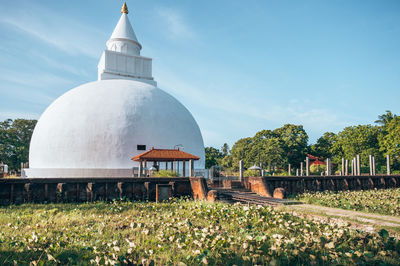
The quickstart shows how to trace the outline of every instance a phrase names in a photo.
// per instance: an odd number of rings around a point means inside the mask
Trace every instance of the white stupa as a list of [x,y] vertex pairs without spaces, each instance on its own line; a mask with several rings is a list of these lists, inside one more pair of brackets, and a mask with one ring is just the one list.
[[138,166],[138,162],[132,162],[131,158],[152,148],[165,149],[173,149],[179,144],[183,146],[185,152],[198,156],[200,160],[195,162],[195,169],[204,169],[205,154],[203,140],[199,127],[191,114],[180,102],[170,95],[157,87],[152,75],[152,59],[140,55],[141,45],[138,41],[127,16],[128,10],[124,2],[121,18],[107,43],[107,49],[103,52],[98,67],[98,80],[77,87],[67,92],[54,101],[45,111],[40,118],[34,130],[30,145],[29,158],[30,169],[24,169],[26,177],[125,177],[132,176],[132,168]]

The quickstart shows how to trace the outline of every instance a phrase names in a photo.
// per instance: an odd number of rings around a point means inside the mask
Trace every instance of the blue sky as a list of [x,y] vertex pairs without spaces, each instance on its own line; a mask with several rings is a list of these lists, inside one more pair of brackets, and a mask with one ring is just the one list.
[[[128,0],[129,16],[139,41],[143,46],[141,54],[153,58],[153,74],[159,86],[177,98],[191,111],[202,131],[205,145],[219,147],[225,142],[231,145],[240,138],[250,136],[262,129],[273,129],[288,123],[303,124],[312,143],[326,131],[338,132],[347,125],[371,124],[387,109],[400,115],[400,1],[337,0],[333,1],[235,1],[174,1]],[[37,0],[0,1],[0,119],[13,118],[37,118],[53,100],[74,87],[97,79],[97,62],[119,18],[122,1],[114,0],[58,1]]]

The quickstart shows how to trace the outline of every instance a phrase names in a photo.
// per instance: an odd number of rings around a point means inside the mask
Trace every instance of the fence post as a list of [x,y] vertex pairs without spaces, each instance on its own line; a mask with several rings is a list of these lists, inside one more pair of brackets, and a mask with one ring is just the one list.
[[304,175],[303,170],[303,162],[301,162],[300,165],[300,175],[303,176]]
[[342,156],[342,163],[341,167],[342,171],[341,169],[341,175],[344,175],[345,173],[345,160]]
[[371,177],[373,174],[373,162],[372,155],[369,155],[369,159],[370,173]]
[[142,175],[142,161],[139,161],[138,173],[138,177],[141,177]]
[[194,167],[193,160],[189,160],[189,177],[193,177],[194,175]]
[[391,174],[390,163],[390,157],[389,153],[386,157],[387,169],[387,175],[390,175]]
[[239,181],[242,182],[243,180],[243,160],[240,160],[239,163]]
[[309,176],[309,158],[307,155],[306,160],[306,176]]
[[376,165],[375,162],[375,158],[376,157],[372,156],[372,170],[374,177],[376,174],[376,167],[375,169]]
[[361,174],[361,172],[360,165],[361,167],[360,162],[360,155],[358,154],[356,155],[357,167],[357,175],[360,176]]
[[326,175],[329,176],[331,175],[331,160],[332,159],[328,158],[326,160],[327,171],[326,169]]

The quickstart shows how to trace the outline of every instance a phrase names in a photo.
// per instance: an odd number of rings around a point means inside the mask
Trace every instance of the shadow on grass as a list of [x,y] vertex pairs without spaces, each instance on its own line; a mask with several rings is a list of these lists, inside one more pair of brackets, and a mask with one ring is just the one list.
[[54,260],[49,260],[49,259],[46,253],[42,251],[31,251],[27,250],[19,252],[17,251],[8,251],[0,250],[0,265],[29,265],[32,261],[36,261],[40,265],[52,265],[56,264],[65,265],[90,264],[90,260],[95,257],[93,253],[89,251],[73,249],[64,249],[56,255],[52,256],[57,260],[57,264]]
[[[63,212],[67,213],[73,211],[78,211],[96,213],[100,214],[110,210],[118,206],[120,212],[134,208],[141,209],[154,209],[152,204],[145,204],[148,203],[154,203],[156,202],[141,201],[143,200],[134,201],[124,200],[118,201],[105,201],[83,202],[76,202],[54,203],[26,203],[14,205],[2,206],[0,204],[0,212],[14,211],[17,210],[23,213],[32,213],[35,211],[47,211],[52,210],[52,212],[57,211]],[[170,205],[171,201],[164,202],[156,204],[157,208],[166,209],[174,209],[177,207],[174,205]],[[188,199],[185,197],[181,198],[177,198],[172,201],[179,204],[184,202]]]
[[[32,210],[30,211],[41,210],[43,211],[48,210],[58,209],[61,211],[71,211],[76,210],[89,211],[93,210],[97,211],[101,211],[108,210],[112,206],[112,202],[98,201],[99,202],[81,203],[27,203],[15,205],[4,206],[0,206],[0,211],[15,210]],[[133,206],[133,203],[128,205]]]

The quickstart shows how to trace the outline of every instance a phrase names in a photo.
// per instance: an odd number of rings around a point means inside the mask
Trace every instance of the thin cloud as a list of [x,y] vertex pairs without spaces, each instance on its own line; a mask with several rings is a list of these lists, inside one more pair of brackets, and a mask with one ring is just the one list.
[[[312,102],[305,103],[297,99],[288,100],[287,105],[279,104],[264,99],[254,98],[240,98],[233,97],[224,93],[219,93],[217,90],[203,87],[201,89],[187,83],[167,68],[161,68],[157,75],[157,80],[159,78],[161,87],[180,98],[186,106],[188,102],[193,106],[197,105],[204,109],[213,110],[218,113],[223,112],[229,118],[223,123],[230,123],[232,128],[237,123],[248,126],[252,126],[252,121],[262,122],[264,126],[282,125],[288,123],[303,125],[310,137],[311,142],[326,131],[338,131],[350,124],[349,119],[352,120],[351,118],[335,113],[323,108],[315,108]],[[223,138],[215,134],[215,130],[208,128],[201,128],[204,135],[205,143],[215,143]],[[228,121],[230,117],[234,117],[233,121]],[[243,118],[243,122],[238,120]],[[216,99],[224,99],[218,100],[216,104]]]
[[80,76],[89,77],[90,75],[87,71],[81,68],[77,68],[71,65],[65,64],[51,58],[41,53],[35,52],[32,53],[35,58],[40,60],[48,66],[54,68],[68,72],[77,76]]
[[6,111],[0,110],[0,121],[3,121],[7,119],[16,119],[20,118],[27,119],[37,119],[41,116],[39,114],[30,112],[11,111]]
[[101,50],[101,46],[104,42],[105,34],[97,29],[79,23],[71,18],[63,17],[60,13],[56,13],[40,6],[27,6],[25,5],[16,11],[20,14],[8,14],[2,11],[2,18],[0,19],[0,23],[13,27],[16,29],[26,33],[70,55],[83,55],[92,58],[98,58]]
[[14,71],[9,71],[5,69],[1,69],[0,79],[3,83],[8,82],[14,84],[22,85],[28,88],[34,88],[38,87],[41,88],[45,88],[55,86],[61,86],[66,85],[73,84],[73,81],[50,73],[41,72],[39,73],[26,73]]
[[175,9],[171,8],[162,7],[158,7],[156,10],[157,17],[161,20],[163,27],[164,32],[168,38],[173,40],[178,39],[196,39],[197,35],[193,29],[189,25],[185,20],[185,19],[181,12]]

